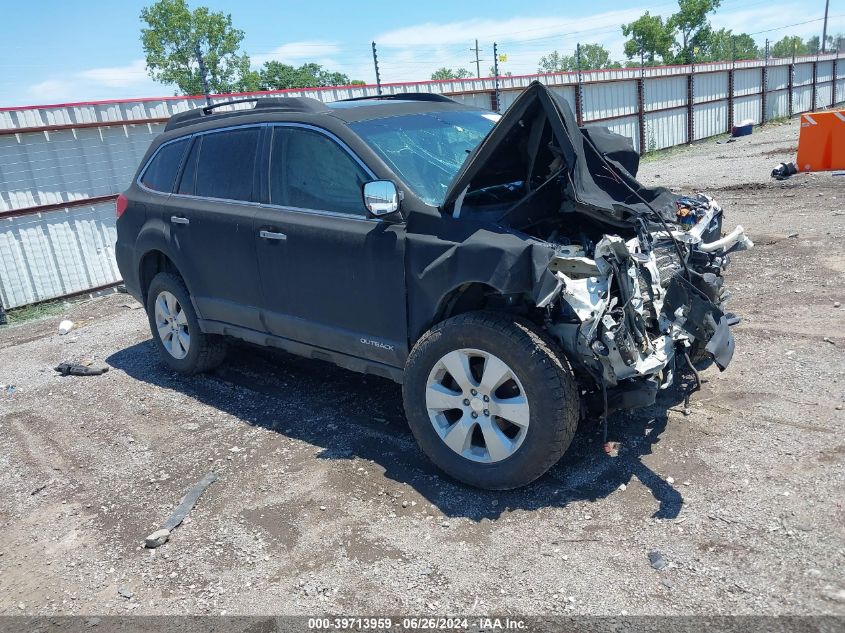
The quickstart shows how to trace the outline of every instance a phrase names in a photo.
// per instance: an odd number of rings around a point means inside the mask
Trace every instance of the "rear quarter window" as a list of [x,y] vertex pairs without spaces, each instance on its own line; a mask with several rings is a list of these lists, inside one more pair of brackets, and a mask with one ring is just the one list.
[[188,143],[188,139],[181,139],[162,146],[146,167],[141,178],[141,183],[149,189],[160,192],[168,193],[172,191],[175,179],[184,153]]

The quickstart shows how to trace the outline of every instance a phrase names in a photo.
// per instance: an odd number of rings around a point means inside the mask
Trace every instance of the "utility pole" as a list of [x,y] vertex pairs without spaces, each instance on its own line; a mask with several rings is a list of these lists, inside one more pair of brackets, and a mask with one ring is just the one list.
[[575,106],[576,122],[580,127],[583,123],[583,102],[582,85],[581,62],[580,43],[576,43],[576,48],[575,56],[576,64],[576,84]]
[[481,77],[480,66],[480,60],[479,56],[480,50],[478,45],[478,41],[476,38],[475,43],[475,47],[469,50],[475,52],[475,61],[477,68],[477,77],[479,78]]
[[380,97],[382,94],[381,81],[379,67],[378,63],[377,50],[375,40],[372,43],[372,50],[373,58],[376,80],[377,89],[377,93]]
[[198,40],[195,46],[195,53],[197,58],[202,84],[203,91],[205,98],[206,106],[212,106],[209,94],[209,90],[207,78],[207,71],[201,49],[200,43]]
[[825,5],[825,10],[823,26],[823,30],[821,44],[820,49],[821,53],[826,53],[826,48],[827,26],[828,22],[829,0],[826,0]]
[[500,91],[499,76],[498,57],[497,44],[495,41],[493,45],[494,61],[495,92],[495,108],[496,112],[500,112]]

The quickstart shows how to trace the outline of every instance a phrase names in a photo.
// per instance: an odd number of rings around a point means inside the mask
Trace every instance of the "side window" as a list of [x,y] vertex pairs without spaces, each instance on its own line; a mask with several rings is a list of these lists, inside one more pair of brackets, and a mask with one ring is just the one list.
[[195,138],[184,164],[179,184],[177,189],[177,193],[190,195],[194,193],[194,189],[196,177],[196,173],[197,161],[203,137],[200,135]]
[[141,178],[141,183],[146,187],[156,191],[168,193],[172,191],[175,178],[183,155],[188,143],[188,139],[182,139],[162,146],[145,169]]
[[286,206],[343,213],[365,215],[362,197],[362,185],[370,179],[362,167],[337,143],[323,134],[307,129],[288,127],[275,127],[273,137],[270,161],[270,199],[272,203]]
[[203,135],[196,169],[194,194],[200,196],[233,200],[249,201],[253,199],[253,188],[255,173],[256,152],[261,129],[253,127],[210,133]]

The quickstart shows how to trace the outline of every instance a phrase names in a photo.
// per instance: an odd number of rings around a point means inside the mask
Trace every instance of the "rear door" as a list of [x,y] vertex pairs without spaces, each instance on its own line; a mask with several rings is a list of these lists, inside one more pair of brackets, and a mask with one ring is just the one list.
[[324,130],[302,125],[276,125],[270,127],[267,204],[258,209],[254,224],[265,321],[270,333],[318,347],[399,367],[403,366],[407,353],[407,328],[404,268],[404,225],[368,218],[363,204],[362,185],[375,177],[341,141]]
[[172,244],[179,254],[184,276],[202,319],[262,330],[258,309],[260,293],[255,256],[256,243],[252,233],[253,216],[257,207],[258,176],[257,163],[261,137],[265,128],[261,126],[244,126],[195,134],[176,189],[170,200],[170,217],[164,219],[170,224]]

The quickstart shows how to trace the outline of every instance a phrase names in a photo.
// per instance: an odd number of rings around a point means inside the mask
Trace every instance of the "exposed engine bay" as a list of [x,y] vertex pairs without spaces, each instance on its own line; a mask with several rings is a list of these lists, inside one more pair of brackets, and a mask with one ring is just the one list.
[[731,254],[754,246],[741,226],[722,236],[723,210],[707,195],[681,196],[662,188],[646,188],[635,179],[640,159],[630,139],[598,127],[579,128],[563,98],[537,83],[522,95],[464,166],[447,195],[447,210],[455,218],[471,216],[527,235],[546,244],[553,251],[546,267],[557,282],[534,300],[537,307],[545,310],[545,328],[558,340],[584,386],[585,395],[603,412],[652,404],[658,391],[672,385],[682,362],[694,372],[693,363],[709,355],[722,371],[730,363],[735,345],[729,328],[739,320],[721,308],[730,294],[724,287],[722,274],[729,266]]

